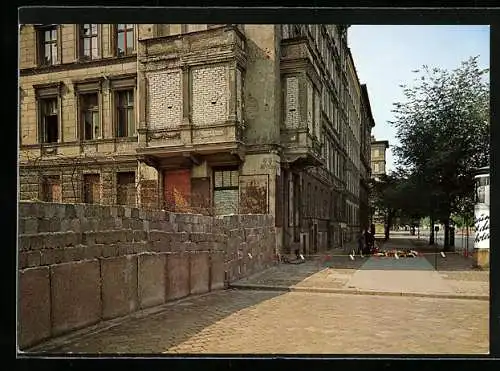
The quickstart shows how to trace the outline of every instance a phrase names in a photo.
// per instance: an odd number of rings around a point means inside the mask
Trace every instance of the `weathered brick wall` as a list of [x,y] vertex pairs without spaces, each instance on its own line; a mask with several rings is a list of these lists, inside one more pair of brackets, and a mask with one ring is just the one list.
[[226,121],[228,118],[228,98],[227,94],[228,90],[227,69],[226,65],[215,65],[213,66],[206,66],[193,68],[191,72],[192,76],[192,122],[196,125],[209,125]]
[[299,82],[296,76],[286,78],[286,128],[298,128],[300,120],[299,103]]
[[22,201],[19,205],[19,241],[18,248],[19,282],[19,344],[22,349],[48,338],[108,319],[126,315],[132,312],[186,296],[223,288],[225,284],[256,272],[273,264],[276,238],[273,218],[267,215],[237,215],[218,217],[144,210],[119,206],[44,203]]
[[151,72],[147,74],[148,88],[148,124],[151,129],[161,129],[169,127],[175,127],[180,125],[182,121],[182,99],[181,70],[177,71],[167,71]]

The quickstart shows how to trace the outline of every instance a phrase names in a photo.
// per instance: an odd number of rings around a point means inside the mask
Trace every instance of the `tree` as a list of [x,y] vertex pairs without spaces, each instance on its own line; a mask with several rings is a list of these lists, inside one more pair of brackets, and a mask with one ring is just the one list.
[[471,57],[458,68],[452,71],[424,66],[421,71],[413,71],[419,76],[412,87],[401,85],[406,101],[394,103],[395,120],[390,122],[397,130],[397,135],[400,145],[395,147],[394,152],[398,160],[398,168],[410,173],[419,178],[423,187],[425,200],[420,200],[431,218],[431,225],[436,221],[441,221],[445,226],[445,250],[448,250],[449,223],[452,213],[462,213],[469,210],[474,191],[473,172],[477,168],[489,165],[489,93],[488,70],[479,68],[478,57]]

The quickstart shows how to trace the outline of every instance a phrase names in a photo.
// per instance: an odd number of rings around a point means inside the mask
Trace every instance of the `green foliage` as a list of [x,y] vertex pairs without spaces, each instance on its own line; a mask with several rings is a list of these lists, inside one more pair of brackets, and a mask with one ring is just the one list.
[[421,71],[413,71],[418,75],[413,86],[402,86],[406,101],[394,104],[395,119],[392,123],[397,130],[397,135],[400,145],[393,149],[398,161],[398,169],[403,175],[398,185],[399,189],[392,192],[407,194],[411,197],[402,197],[400,206],[408,213],[422,216],[432,214],[436,220],[447,221],[453,212],[468,219],[473,212],[474,181],[473,176],[474,169],[489,165],[489,93],[488,70],[481,70],[478,65],[478,56],[463,62],[460,67],[452,71],[424,66]]

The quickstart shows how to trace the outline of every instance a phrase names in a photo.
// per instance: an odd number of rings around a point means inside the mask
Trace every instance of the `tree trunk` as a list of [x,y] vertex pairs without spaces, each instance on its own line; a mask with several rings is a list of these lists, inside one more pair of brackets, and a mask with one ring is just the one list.
[[429,241],[429,245],[434,245],[435,241],[434,240],[434,221],[433,217],[431,217],[430,222],[430,232]]
[[444,238],[443,247],[443,251],[449,251],[449,219],[447,218],[445,218],[444,223]]
[[389,238],[390,234],[390,229],[392,221],[392,214],[390,210],[388,210],[387,215],[386,223],[384,233],[386,242]]

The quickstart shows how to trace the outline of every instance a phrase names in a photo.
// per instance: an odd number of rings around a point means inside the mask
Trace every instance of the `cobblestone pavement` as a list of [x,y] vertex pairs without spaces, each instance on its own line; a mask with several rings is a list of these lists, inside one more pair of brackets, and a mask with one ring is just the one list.
[[114,327],[76,339],[58,348],[41,347],[42,351],[65,353],[244,353],[289,354],[297,353],[320,354],[488,354],[488,301],[420,298],[289,292],[249,291],[226,290],[199,297],[188,298],[177,304],[164,307],[164,311],[141,318],[131,318]]

